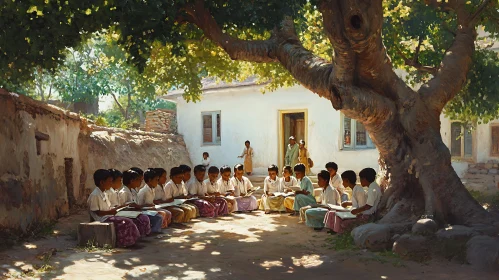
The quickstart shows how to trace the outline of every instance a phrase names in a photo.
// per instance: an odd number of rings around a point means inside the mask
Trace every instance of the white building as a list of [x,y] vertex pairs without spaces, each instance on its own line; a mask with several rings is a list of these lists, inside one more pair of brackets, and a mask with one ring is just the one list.
[[[213,165],[220,166],[225,164],[232,166],[243,161],[237,157],[242,153],[245,141],[249,140],[254,150],[253,166],[255,174],[266,174],[268,165],[276,164],[282,168],[288,136],[292,135],[305,141],[315,165],[312,171],[317,174],[329,160],[338,163],[340,171],[351,169],[357,172],[366,167],[378,168],[378,153],[362,124],[343,116],[339,111],[335,111],[329,101],[314,94],[301,86],[280,89],[264,94],[260,92],[262,85],[257,85],[253,80],[232,84],[215,84],[212,80],[204,82],[202,102],[188,103],[182,98],[182,91],[173,91],[163,98],[177,103],[178,130],[184,137],[193,164],[201,163],[203,152],[208,152]],[[458,123],[453,123],[442,115],[442,136],[446,145],[450,147],[453,157],[453,165],[460,176],[464,175],[469,163],[486,161],[492,159],[499,159],[499,121],[484,125],[480,125],[476,131],[469,133]],[[462,131],[465,137],[459,137]],[[480,146],[476,144],[480,138]]]

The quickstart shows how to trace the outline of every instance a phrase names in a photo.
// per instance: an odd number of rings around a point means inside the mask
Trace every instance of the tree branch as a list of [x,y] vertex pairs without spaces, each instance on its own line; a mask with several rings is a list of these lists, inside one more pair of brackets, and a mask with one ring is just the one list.
[[479,19],[479,15],[484,11],[487,6],[488,5],[490,4],[490,0],[484,0],[479,6],[476,11],[472,14],[468,20],[469,21],[471,25],[475,25],[476,21]]
[[476,29],[470,24],[471,14],[466,10],[464,1],[456,0],[449,0],[449,4],[457,14],[458,28],[453,43],[447,51],[434,78],[420,88],[418,92],[422,98],[431,109],[435,113],[439,115],[448,101],[452,99],[460,90],[464,84],[467,78],[467,74],[472,62],[471,58],[475,49],[474,43],[476,38]]
[[243,40],[233,37],[223,32],[211,15],[208,9],[204,7],[204,1],[200,0],[186,6],[185,11],[189,17],[178,19],[181,22],[186,21],[194,24],[200,28],[209,39],[224,49],[227,54],[234,60],[239,60],[255,62],[275,62],[276,60],[273,54],[273,47],[276,45],[270,40],[255,40],[251,41]]
[[437,73],[438,69],[434,67],[429,66],[425,66],[420,63],[419,64],[418,58],[419,48],[419,44],[415,55],[412,60],[405,56],[398,46],[395,45],[396,50],[397,52],[402,58],[407,66],[410,66],[416,68],[419,72],[428,73],[434,75]]
[[123,117],[126,118],[126,112],[122,105],[119,101],[116,96],[113,92],[110,92],[110,93],[114,100],[116,104],[119,108],[121,113],[122,113]]

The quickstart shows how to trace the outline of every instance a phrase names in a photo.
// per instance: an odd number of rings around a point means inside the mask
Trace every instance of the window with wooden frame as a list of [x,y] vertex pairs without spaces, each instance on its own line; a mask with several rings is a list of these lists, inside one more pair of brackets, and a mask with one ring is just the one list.
[[212,111],[210,112],[202,112],[202,141],[203,145],[221,145],[221,111]]
[[363,124],[353,119],[347,117],[341,114],[341,118],[342,144],[342,149],[348,150],[361,149],[371,149],[375,148],[375,147],[370,138],[368,133]]

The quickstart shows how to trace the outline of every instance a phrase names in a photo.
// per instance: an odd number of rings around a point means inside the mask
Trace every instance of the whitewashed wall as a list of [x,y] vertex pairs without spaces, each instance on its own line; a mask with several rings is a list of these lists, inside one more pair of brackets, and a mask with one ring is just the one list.
[[[209,152],[213,165],[219,166],[226,164],[231,166],[242,161],[236,157],[242,153],[245,140],[250,140],[255,151],[254,162],[254,173],[259,174],[266,174],[268,164],[278,164],[279,110],[308,109],[308,139],[307,146],[316,166],[311,170],[315,173],[323,168],[328,161],[334,161],[338,163],[341,171],[351,169],[358,171],[366,167],[378,168],[378,153],[376,149],[352,151],[341,151],[339,147],[341,142],[340,125],[340,113],[334,110],[331,104],[328,100],[321,98],[302,87],[283,88],[273,92],[262,94],[256,86],[251,87],[220,90],[204,94],[201,102],[195,103],[186,103],[180,95],[174,99],[178,104],[178,125],[179,133],[183,135],[193,164],[197,164],[201,162],[203,152]],[[202,134],[201,111],[221,111],[221,146],[202,146]]]

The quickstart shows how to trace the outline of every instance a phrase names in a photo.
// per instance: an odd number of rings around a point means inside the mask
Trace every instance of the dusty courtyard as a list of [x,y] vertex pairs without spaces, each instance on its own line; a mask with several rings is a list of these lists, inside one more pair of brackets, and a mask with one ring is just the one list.
[[261,212],[255,212],[251,214],[240,214],[214,219],[196,219],[185,228],[172,228],[163,230],[164,233],[146,238],[133,248],[110,250],[99,250],[90,247],[76,248],[75,229],[78,222],[87,220],[88,215],[84,212],[60,220],[56,226],[52,236],[16,247],[0,253],[1,272],[7,278],[76,279],[229,279],[421,279],[499,279],[497,275],[476,271],[467,265],[435,260],[423,264],[401,260],[386,253],[373,253],[360,250],[350,250],[336,251],[332,248],[331,236],[325,232],[315,232],[311,229],[297,223],[297,218],[276,214],[266,215]]

